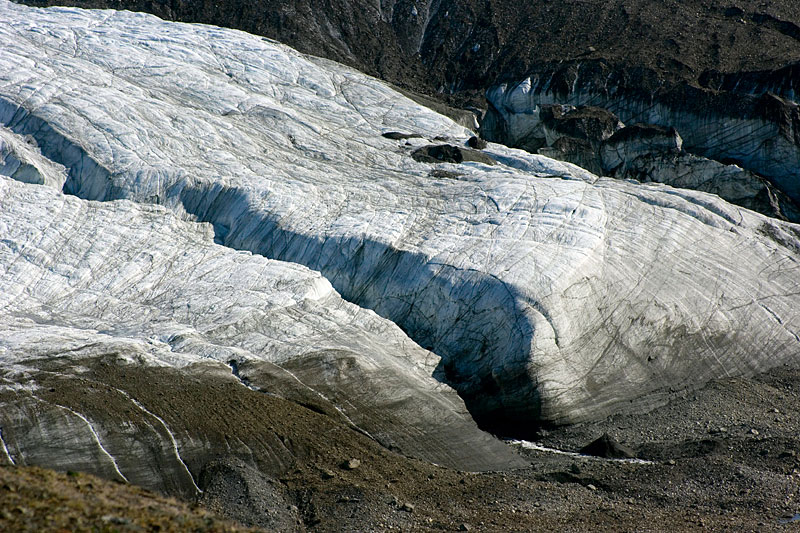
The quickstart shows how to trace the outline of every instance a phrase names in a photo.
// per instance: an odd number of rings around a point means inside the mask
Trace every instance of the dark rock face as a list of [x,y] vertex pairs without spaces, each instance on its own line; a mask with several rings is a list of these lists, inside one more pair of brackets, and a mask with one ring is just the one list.
[[627,169],[627,164],[643,155],[654,153],[669,153],[676,154],[681,152],[683,141],[675,129],[646,124],[637,124],[620,129],[605,142],[601,150],[601,158],[604,171],[613,175],[625,176]]
[[[740,0],[734,7],[700,0],[655,2],[648,0],[521,2],[510,0],[439,0],[383,0],[379,2],[331,0],[247,1],[123,0],[25,0],[29,5],[68,5],[148,11],[166,19],[217,24],[260,34],[284,42],[302,51],[340,61],[403,86],[423,92],[479,92],[489,86],[537,72],[553,71],[556,65],[586,65],[608,69],[646,92],[680,81],[727,91],[742,81],[739,90],[751,93],[757,87],[783,95],[800,83],[795,75],[797,42],[800,37],[800,4],[787,0],[765,3],[754,0]],[[572,79],[553,79],[562,87],[567,87]]]
[[582,139],[597,143],[606,140],[624,126],[614,114],[602,108],[591,106],[579,107],[560,105],[550,105],[541,107],[540,116],[543,124],[546,129],[557,135]]

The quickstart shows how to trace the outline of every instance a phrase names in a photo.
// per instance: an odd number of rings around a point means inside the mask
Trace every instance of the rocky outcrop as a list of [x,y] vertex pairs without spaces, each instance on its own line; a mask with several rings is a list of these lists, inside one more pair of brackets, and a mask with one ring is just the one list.
[[[678,81],[711,88],[761,88],[786,97],[784,90],[797,90],[796,55],[800,13],[792,0],[739,0],[733,5],[711,3],[701,0],[685,0],[679,4],[646,0],[522,2],[515,0],[380,0],[331,0],[322,5],[310,0],[231,0],[186,2],[181,0],[24,0],[31,5],[73,5],[81,7],[124,9],[149,12],[166,19],[226,26],[273,38],[301,51],[339,61],[416,91],[460,101],[471,99],[473,105],[484,106],[480,94],[489,86],[522,78],[546,65],[585,64],[608,65],[645,91]],[[655,80],[642,74],[642,68],[656,74]]]
[[673,128],[669,129],[653,125],[636,124],[621,129],[608,138],[603,144],[600,153],[603,170],[611,175],[623,177],[627,175],[629,171],[628,166],[642,156],[654,154],[681,154],[683,141],[677,131]]
[[[760,212],[773,216],[793,217],[799,197],[797,169],[800,162],[800,143],[798,135],[798,104],[770,93],[745,94],[717,92],[688,86],[674,86],[644,93],[638,83],[605,68],[576,65],[533,75],[521,82],[494,87],[487,93],[491,106],[482,126],[482,134],[490,140],[531,149],[529,139],[538,135],[545,126],[540,111],[560,106],[575,110],[589,104],[602,107],[628,124],[642,124],[635,129],[625,128],[616,139],[603,139],[599,169],[596,160],[597,144],[578,143],[540,148],[542,153],[580,164],[604,174],[627,178],[642,178],[642,169],[628,173],[629,164],[644,153],[652,152],[659,161],[667,162],[662,156],[684,150],[697,158],[681,160],[683,164],[698,162],[693,174],[705,173],[698,183],[714,183],[717,170],[725,175],[718,178],[723,181],[731,177],[721,169],[732,163],[748,171],[738,192],[722,197],[745,207],[758,207]],[[659,128],[673,129],[663,138],[664,147],[643,141],[644,127],[650,129],[653,137]],[[729,187],[721,184],[697,189],[724,192]],[[658,175],[685,173],[680,169],[660,169]],[[765,199],[771,197],[782,197],[780,209]],[[745,198],[740,194],[748,187],[756,192]],[[654,175],[645,181],[670,182]]]
[[[800,323],[795,258],[800,244],[795,226],[771,220],[704,193],[598,177],[574,166],[491,143],[482,150],[501,164],[417,163],[409,153],[439,136],[460,147],[474,133],[402,97],[382,83],[351,70],[242,33],[165,22],[149,16],[114,12],[40,11],[1,2],[3,48],[0,53],[0,122],[21,135],[33,134],[44,155],[69,168],[66,191],[90,200],[126,199],[161,205],[181,217],[210,222],[219,244],[318,270],[343,297],[395,323],[419,344],[442,357],[434,374],[458,390],[475,416],[506,431],[521,431],[542,424],[596,419],[621,409],[647,409],[664,400],[666,390],[692,388],[714,377],[757,372],[797,356]],[[380,365],[341,353],[357,349],[341,336],[332,348],[323,336],[290,336],[291,343],[314,351],[284,366],[303,381],[337,379],[324,394],[346,391],[345,397],[358,394],[352,378],[404,364],[383,351],[394,344],[366,334],[389,326],[382,320],[369,327],[358,345],[376,349]],[[189,335],[175,340],[186,352],[204,354],[220,345]],[[279,371],[251,362],[235,369],[249,383]],[[210,313],[206,329],[224,337],[233,333],[212,314],[213,297],[195,303]],[[385,131],[418,132],[425,137],[393,140],[381,136]],[[436,176],[457,168],[460,179]],[[378,393],[366,387],[363,404]],[[248,343],[247,327],[234,327]],[[124,307],[113,307],[119,317],[130,314]],[[281,318],[272,324],[292,331]],[[58,90],[47,82],[57,77]]]
[[615,114],[625,123],[641,123],[676,129],[683,141],[683,148],[696,155],[719,161],[735,161],[742,167],[766,178],[794,201],[800,199],[800,181],[796,169],[800,168],[799,113],[795,102],[770,93],[755,94],[721,93],[685,86],[680,86],[647,94],[637,85],[602,68],[577,66],[537,73],[520,82],[497,86],[489,90],[487,96],[492,105],[489,110],[491,118],[484,122],[483,135],[488,139],[512,145],[526,138],[540,127],[536,111],[542,106],[557,104],[600,106]]

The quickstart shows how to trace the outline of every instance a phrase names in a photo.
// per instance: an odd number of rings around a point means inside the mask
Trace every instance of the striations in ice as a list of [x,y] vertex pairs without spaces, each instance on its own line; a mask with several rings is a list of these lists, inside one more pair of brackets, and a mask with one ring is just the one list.
[[[571,165],[490,144],[484,151],[501,165],[416,162],[410,152],[435,142],[464,145],[472,132],[406,99],[378,81],[331,62],[304,56],[286,47],[236,31],[166,22],[143,14],[56,9],[37,10],[2,2],[0,6],[0,123],[20,135],[32,135],[45,156],[69,169],[64,190],[89,200],[125,199],[163,205],[180,216],[212,223],[218,243],[316,269],[346,299],[396,323],[417,342],[442,357],[435,375],[457,388],[476,416],[518,427],[541,420],[567,422],[603,417],[623,407],[648,408],[681,390],[720,376],[758,372],[796,357],[800,345],[798,228],[725,203],[716,195],[598,177]],[[157,279],[137,278],[161,260],[152,237],[136,231],[138,254],[104,274],[104,263],[87,264],[44,255],[39,260],[71,283],[98,280],[91,307],[109,311],[105,316],[64,315],[88,327],[128,334],[130,327],[168,341],[173,351],[215,357],[220,345],[209,346],[208,332],[226,335],[225,343],[285,360],[281,346],[329,348],[325,335],[303,335],[295,321],[271,321],[269,337],[220,320],[219,309],[237,292],[264,278],[253,273],[249,255],[232,274],[215,266],[217,251],[171,274],[201,282],[184,291],[159,291]],[[385,322],[376,318],[349,334],[351,350],[411,345]],[[263,289],[324,319],[332,292],[320,277],[303,302],[274,285]],[[248,314],[261,312],[254,306],[229,310],[231,323],[263,323]],[[32,236],[14,244],[16,253],[33,253],[41,245]],[[422,135],[393,141],[380,134],[392,131]],[[415,358],[386,355],[383,360],[405,365]],[[2,298],[25,292],[10,283]],[[153,307],[141,308],[143,293],[153,299]],[[61,306],[83,305],[72,294]],[[35,208],[57,210],[55,201]],[[417,360],[421,376],[431,368]],[[335,364],[324,357],[311,366]]]

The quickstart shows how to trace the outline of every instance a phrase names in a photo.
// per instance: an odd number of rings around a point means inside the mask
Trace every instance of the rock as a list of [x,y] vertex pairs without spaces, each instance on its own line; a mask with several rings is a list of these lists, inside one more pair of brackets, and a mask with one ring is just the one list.
[[469,531],[471,530],[471,526],[469,524],[465,523],[461,523],[459,526],[458,530],[461,531]]
[[613,458],[618,459],[635,457],[633,451],[617,442],[605,432],[601,437],[590,443],[579,450],[581,454],[607,458]]
[[588,490],[595,491],[597,490],[597,487],[595,485],[591,484],[587,484],[586,487]]
[[417,161],[425,163],[435,163],[439,162],[460,164],[465,161],[472,161],[492,165],[496,164],[495,160],[489,156],[479,151],[457,147],[452,145],[445,144],[443,145],[431,145],[419,148],[413,151],[411,155]]
[[413,504],[407,502],[402,504],[402,506],[400,506],[400,510],[407,512],[413,512],[415,507]]
[[605,109],[594,106],[544,105],[540,108],[539,115],[543,128],[547,145],[552,146],[560,137],[568,137],[585,140],[597,145],[608,139],[624,126],[617,116]]
[[357,469],[361,466],[361,462],[360,460],[355,458],[351,458],[342,464],[342,468],[348,470],[353,470]]
[[471,148],[479,150],[485,149],[487,147],[487,143],[485,140],[475,136],[471,136],[467,141],[467,145]]
[[393,140],[402,140],[416,138],[421,138],[422,136],[418,134],[409,134],[397,132],[386,132],[382,133],[383,137]]
[[429,174],[431,177],[438,178],[457,179],[464,174],[447,170],[439,169],[432,169]]
[[539,148],[537,151],[539,154],[559,160],[568,161],[599,175],[603,174],[603,167],[596,147],[588,140],[565,136],[561,136],[550,146]]
[[415,150],[411,156],[417,161],[427,163],[432,163],[441,162],[458,164],[464,161],[464,152],[458,147],[450,145],[430,145]]
[[102,521],[109,524],[120,525],[126,525],[131,522],[127,518],[111,515],[105,515],[101,517]]

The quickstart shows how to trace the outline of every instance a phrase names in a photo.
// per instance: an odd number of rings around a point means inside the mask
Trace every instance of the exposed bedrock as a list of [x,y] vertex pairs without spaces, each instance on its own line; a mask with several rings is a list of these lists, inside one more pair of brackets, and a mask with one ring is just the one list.
[[[800,120],[793,84],[781,83],[773,77],[763,75],[739,86],[732,85],[732,76],[722,77],[718,84],[720,89],[659,81],[659,77],[652,71],[617,70],[601,62],[591,62],[535,71],[523,80],[495,86],[486,91],[490,106],[481,129],[483,136],[492,141],[525,148],[544,122],[540,111],[554,104],[599,107],[611,112],[627,125],[641,123],[676,129],[687,152],[726,164],[735,164],[765,179],[795,202],[800,200]],[[742,74],[740,79],[749,81],[747,74]]]
[[[2,2],[0,31],[6,44],[0,51],[0,122],[20,135],[32,134],[45,156],[69,168],[65,190],[87,199],[158,203],[182,217],[212,223],[218,243],[318,270],[343,297],[399,325],[414,341],[442,358],[435,375],[457,389],[475,416],[508,432],[523,432],[543,422],[563,423],[599,418],[622,409],[646,409],[664,401],[669,392],[695,387],[714,377],[754,373],[796,358],[800,344],[800,304],[797,227],[734,206],[710,194],[598,177],[571,164],[490,143],[482,152],[500,164],[415,162],[412,152],[437,140],[462,147],[474,133],[406,99],[382,83],[329,61],[304,56],[284,46],[235,31],[171,23],[135,13],[32,9]],[[325,367],[333,377],[351,363],[336,350],[320,350],[323,340],[295,340],[319,352],[308,369],[299,361],[289,368],[297,376]],[[236,370],[251,383],[270,369],[243,365]],[[343,377],[336,386],[356,395]],[[384,138],[387,132],[402,132],[407,138]],[[199,352],[189,337],[187,351]]]
[[624,179],[634,179],[643,183],[652,182],[716,194],[727,201],[770,216],[794,222],[800,221],[800,211],[792,200],[764,178],[733,164],[726,164],[683,151],[683,140],[675,129],[649,124],[635,124],[626,126],[613,114],[603,109],[589,106],[544,105],[539,108],[539,124],[516,144],[523,149],[576,164],[597,174]]

